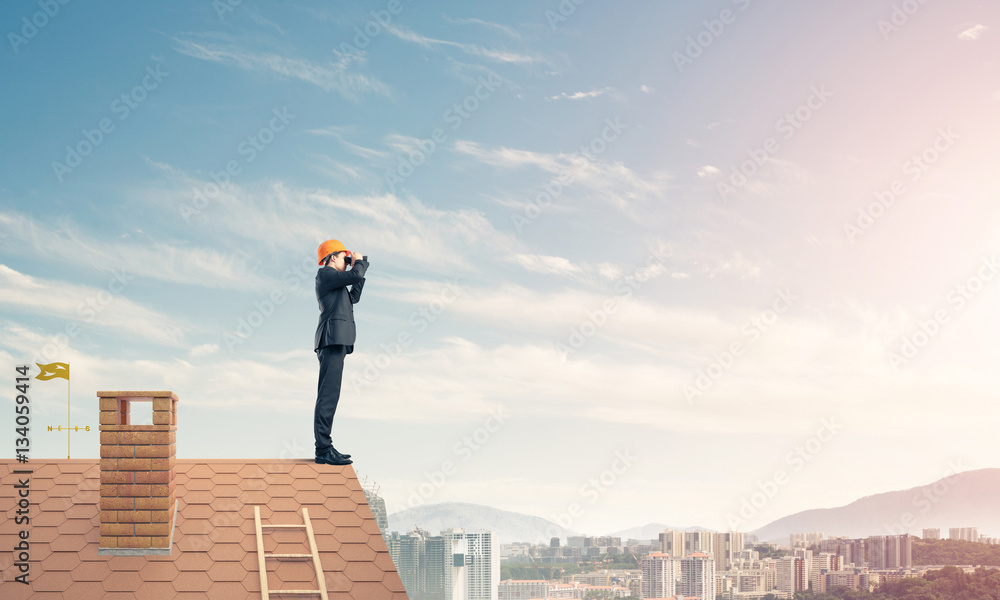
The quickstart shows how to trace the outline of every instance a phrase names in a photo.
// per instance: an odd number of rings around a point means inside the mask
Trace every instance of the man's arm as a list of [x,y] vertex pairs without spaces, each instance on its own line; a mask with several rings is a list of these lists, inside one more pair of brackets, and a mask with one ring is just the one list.
[[347,271],[338,271],[331,267],[324,267],[318,270],[317,281],[317,293],[322,294],[334,289],[358,283],[364,279],[364,269],[358,269],[354,268]]
[[360,268],[361,280],[353,284],[350,291],[350,297],[352,304],[356,304],[359,302],[363,288],[364,282],[364,275],[369,264],[365,255],[361,260],[355,261],[352,271]]

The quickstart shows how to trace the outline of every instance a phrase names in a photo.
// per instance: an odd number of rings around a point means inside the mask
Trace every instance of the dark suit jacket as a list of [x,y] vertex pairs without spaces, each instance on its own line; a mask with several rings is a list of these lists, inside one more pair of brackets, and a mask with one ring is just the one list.
[[[339,344],[347,346],[348,353],[352,352],[356,337],[356,330],[352,306],[359,301],[363,288],[365,272],[369,265],[366,256],[349,270],[341,272],[331,267],[319,267],[316,278],[316,292],[320,313],[319,321],[314,340],[314,351],[325,346]],[[352,290],[346,289],[349,284]]]

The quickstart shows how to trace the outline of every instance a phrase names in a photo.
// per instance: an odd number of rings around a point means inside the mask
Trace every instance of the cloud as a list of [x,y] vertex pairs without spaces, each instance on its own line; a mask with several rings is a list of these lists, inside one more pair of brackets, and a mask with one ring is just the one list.
[[705,165],[700,168],[697,172],[697,176],[701,178],[712,177],[719,175],[721,172],[721,170],[711,165]]
[[741,279],[755,279],[759,278],[762,270],[760,266],[755,264],[750,261],[739,252],[736,252],[730,257],[718,260],[716,263],[708,267],[708,277],[713,278],[719,275],[734,275]]
[[[715,183],[706,183],[706,187],[710,185],[721,200],[730,201],[734,198],[756,197],[765,202],[773,202],[795,193],[810,193],[804,190],[814,190],[819,183],[817,173],[804,168],[796,162],[771,156],[760,165],[755,172],[747,178],[746,182],[738,182],[734,186],[732,172],[736,171],[736,165],[730,167],[730,171],[716,172],[717,167],[702,166],[697,172],[699,178],[718,179]],[[724,185],[728,187],[720,189]]]
[[[498,320],[525,321],[524,329],[533,329],[537,335],[530,341],[513,341],[490,347],[459,336],[444,337],[432,352],[407,353],[395,358],[373,381],[361,383],[364,417],[392,414],[401,420],[428,421],[439,411],[462,410],[481,411],[496,403],[525,418],[564,418],[569,406],[582,419],[694,432],[740,432],[752,428],[776,433],[810,424],[811,412],[778,423],[767,414],[806,393],[815,402],[833,401],[870,376],[869,352],[848,351],[856,340],[849,331],[836,330],[815,319],[784,313],[754,343],[740,331],[744,322],[756,313],[738,313],[722,318],[708,310],[668,308],[638,299],[622,300],[574,353],[562,357],[553,343],[570,344],[571,331],[597,313],[610,298],[597,295],[575,299],[573,295],[543,298],[529,290],[510,288],[468,300],[447,310],[476,310],[489,327]],[[692,407],[687,404],[682,389],[735,340],[742,342],[746,351]],[[609,349],[609,343],[641,351],[637,360]],[[860,407],[886,390],[881,389],[851,400],[851,406]],[[833,385],[821,373],[828,373],[832,362],[843,376]],[[355,363],[375,362],[378,351],[357,353]],[[909,389],[888,377],[875,387]],[[886,418],[892,415],[892,406],[881,409]],[[350,389],[350,376],[345,374],[345,389]],[[548,312],[549,323],[536,318]],[[840,413],[854,409],[840,404]],[[625,390],[620,381],[630,382]]]
[[325,128],[308,130],[306,132],[314,135],[332,137],[338,140],[342,144],[352,153],[366,159],[383,159],[391,157],[390,153],[361,146],[348,141],[344,138],[346,127],[329,126]]
[[548,97],[549,100],[557,100],[561,99],[576,100],[590,98],[594,98],[603,95],[612,91],[612,87],[606,87],[604,88],[592,90],[588,92],[576,92],[572,94],[567,94],[564,92],[558,95]]
[[654,91],[652,87],[642,84],[639,89],[644,93],[648,94],[653,92]]
[[482,64],[466,63],[449,56],[446,61],[451,65],[449,71],[457,77],[458,79],[467,83],[472,87],[479,86],[482,82],[483,75],[488,81],[497,81],[503,84],[509,89],[515,91],[517,98],[523,98],[522,94],[519,90],[523,88],[514,81],[504,77],[492,69]]
[[959,39],[967,41],[976,41],[988,27],[982,24],[978,24],[961,32],[958,36]]
[[87,327],[90,323],[118,334],[141,339],[168,346],[177,346],[181,344],[183,336],[182,332],[189,327],[163,313],[140,305],[120,295],[136,276],[126,271],[120,271],[112,275],[106,288],[98,288],[73,284],[62,281],[38,278],[17,271],[0,263],[0,303],[21,311],[66,321],[77,326]]
[[386,30],[402,40],[414,43],[426,48],[434,46],[447,46],[457,48],[464,53],[485,58],[496,62],[516,64],[530,64],[543,61],[539,57],[503,50],[488,49],[474,44],[456,42],[431,38],[394,25],[387,25]]
[[[210,345],[198,346],[190,352],[195,360],[190,362],[181,358],[138,358],[118,352],[101,355],[82,350],[72,343],[60,351],[61,360],[72,364],[74,389],[107,389],[108,382],[114,382],[116,389],[147,390],[171,390],[178,394],[192,418],[185,427],[195,427],[196,411],[205,408],[267,409],[284,412],[301,411],[310,415],[315,401],[315,385],[296,385],[289,382],[316,381],[315,354],[310,350],[301,350],[278,357],[272,355],[236,358],[202,350],[194,357],[194,351]],[[35,348],[42,348],[47,342],[46,335],[17,324],[0,322],[0,332],[3,336],[0,346],[9,347],[23,358]],[[236,435],[231,442],[239,441]]]
[[488,149],[475,142],[459,140],[454,143],[455,151],[472,157],[485,164],[507,170],[529,167],[536,168],[555,176],[561,185],[585,190],[600,195],[627,214],[632,215],[631,202],[644,201],[661,196],[665,189],[668,176],[663,173],[656,173],[652,179],[643,177],[619,162],[609,162],[596,157],[592,160],[583,154],[547,153],[503,147]]
[[189,355],[193,358],[200,358],[216,354],[220,348],[218,344],[201,344],[191,349]]
[[772,156],[761,166],[756,176],[751,178],[749,182],[739,189],[738,193],[771,199],[779,197],[781,193],[786,193],[790,190],[799,189],[810,189],[817,184],[815,174],[790,160],[776,158]]
[[666,272],[666,267],[658,263],[652,263],[654,264],[645,265],[636,269],[633,274],[636,279],[641,282],[644,282],[656,277]]
[[446,15],[442,15],[445,20],[450,23],[460,25],[477,25],[498,31],[514,39],[521,39],[522,35],[510,27],[502,24],[490,22],[475,18],[452,18]]
[[121,269],[135,276],[175,283],[225,289],[260,289],[272,284],[268,280],[252,272],[250,261],[245,257],[232,254],[224,254],[213,249],[189,247],[183,242],[153,238],[147,235],[140,241],[126,241],[87,233],[70,224],[54,230],[18,213],[0,213],[0,230],[17,242],[17,251],[46,260],[52,260],[51,248],[66,248],[82,264],[89,264],[100,270],[109,271]]
[[711,279],[719,277],[730,277],[742,280],[758,280],[769,263],[762,259],[755,261],[751,260],[738,250],[727,251],[718,249],[725,241],[706,239],[703,245],[681,244],[677,246],[660,242],[649,251],[665,258],[660,264],[668,262],[672,267],[668,276],[675,280],[687,280],[695,276]]
[[287,33],[278,24],[262,16],[256,7],[247,7],[245,10],[251,21],[258,25],[261,25],[273,28],[281,35],[285,35]]
[[601,262],[596,265],[598,275],[602,278],[609,281],[619,279],[623,274],[623,270],[621,266],[613,263],[605,262]]
[[449,321],[474,324],[476,328],[504,332],[505,339],[551,348],[557,343],[566,343],[573,329],[588,318],[588,314],[601,309],[608,301],[614,304],[614,313],[589,340],[589,352],[609,351],[608,348],[643,348],[642,357],[654,363],[662,358],[678,358],[704,346],[706,341],[727,337],[739,329],[740,323],[728,324],[710,309],[673,306],[660,301],[652,291],[654,280],[664,276],[666,270],[658,265],[646,270],[629,269],[627,281],[621,274],[614,280],[594,278],[588,289],[560,289],[552,291],[543,291],[510,283],[486,286],[466,285],[464,294],[448,306]]
[[[332,224],[337,230],[350,232],[350,239],[365,241],[364,254],[379,254],[381,260],[405,259],[401,262],[413,264],[412,257],[434,257],[434,261],[419,261],[419,268],[430,272],[475,271],[474,256],[478,251],[487,253],[520,251],[524,244],[511,233],[498,231],[481,211],[466,207],[444,210],[427,205],[412,196],[402,199],[393,194],[347,194],[320,187],[300,187],[280,182],[265,182],[249,185],[228,184],[226,193],[214,198],[198,215],[200,229],[210,228],[215,239],[229,235],[235,247],[246,247],[245,241],[253,242],[254,254],[248,253],[246,260],[261,260],[261,256],[302,256],[303,249],[329,238]],[[208,184],[171,168],[164,171],[172,185],[136,192],[151,202],[175,213],[178,203],[190,202],[190,189]],[[395,135],[391,144],[404,149],[416,139]],[[342,169],[329,160],[317,160],[315,168]],[[331,176],[364,176],[364,171],[329,172]],[[287,267],[295,267],[300,262],[290,259]],[[266,278],[265,283],[273,288],[277,282]]]
[[347,183],[355,183],[377,187],[382,179],[365,168],[339,161],[325,155],[310,155],[309,166],[314,170],[336,180]]
[[581,272],[581,267],[572,264],[569,260],[562,257],[541,255],[515,254],[507,259],[518,264],[529,271],[548,274],[567,275],[577,274]]
[[[523,417],[564,419],[570,406],[577,418],[692,432],[780,432],[811,424],[809,411],[775,422],[774,411],[803,396],[818,404],[831,403],[843,416],[864,408],[866,417],[853,425],[880,434],[879,423],[899,417],[900,407],[925,399],[947,423],[963,417],[938,401],[942,376],[952,385],[970,385],[972,409],[988,407],[997,378],[984,378],[975,367],[964,370],[931,365],[932,373],[914,369],[902,374],[892,372],[885,359],[885,345],[881,314],[859,315],[850,307],[833,308],[822,318],[800,304],[769,322],[755,342],[742,331],[760,309],[728,311],[670,306],[649,297],[571,292],[544,293],[506,284],[486,289],[468,289],[447,310],[448,316],[471,317],[482,329],[501,323],[514,325],[505,333],[530,332],[531,337],[486,346],[455,334],[422,341],[385,361],[385,351],[374,344],[359,346],[345,367],[344,390],[354,398],[352,417],[382,421],[435,422],[475,417],[501,405]],[[233,357],[202,347],[197,362],[89,356],[71,350],[68,354],[78,372],[88,374],[78,385],[100,390],[99,381],[116,381],[124,389],[176,389],[190,406],[266,408],[285,412],[311,410],[315,387],[288,383],[315,381],[315,355],[309,350],[276,351]],[[734,341],[742,341],[746,350],[693,406],[687,404],[681,390]],[[617,305],[575,353],[563,357],[553,344],[567,343],[572,331],[610,302]],[[45,337],[19,325],[0,323],[2,346],[22,350],[43,345]],[[430,286],[421,292],[421,300],[438,297],[439,291]],[[983,361],[996,360],[996,351],[986,343]],[[612,343],[639,354],[607,351]],[[381,365],[374,377],[364,375],[369,364]],[[925,427],[939,426],[939,420],[922,418]],[[900,402],[875,402],[879,398],[902,398]]]
[[416,154],[426,152],[428,142],[416,137],[399,134],[390,134],[385,137],[385,141],[388,146],[394,150],[397,154],[404,155],[412,153]]
[[327,91],[336,91],[346,98],[357,101],[360,95],[369,93],[390,96],[390,89],[385,83],[362,74],[349,72],[352,63],[361,60],[359,56],[336,53],[336,59],[324,64],[299,58],[283,56],[272,52],[256,52],[231,44],[208,42],[199,42],[189,39],[173,38],[176,51],[191,57],[236,67],[243,70],[254,72],[270,73],[280,77],[297,79],[317,86]]

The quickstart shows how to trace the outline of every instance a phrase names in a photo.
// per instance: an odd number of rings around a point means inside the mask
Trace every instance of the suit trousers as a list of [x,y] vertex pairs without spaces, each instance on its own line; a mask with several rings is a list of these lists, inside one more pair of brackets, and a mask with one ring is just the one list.
[[331,345],[317,349],[317,355],[320,365],[317,397],[314,414],[314,433],[317,456],[327,451],[332,445],[331,434],[332,424],[340,396],[344,364],[347,349],[345,345]]

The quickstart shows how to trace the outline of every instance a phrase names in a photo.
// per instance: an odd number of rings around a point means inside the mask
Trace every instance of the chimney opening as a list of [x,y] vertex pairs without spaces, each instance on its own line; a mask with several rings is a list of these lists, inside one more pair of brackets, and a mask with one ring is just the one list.
[[153,407],[152,398],[131,398],[127,401],[122,402],[129,405],[128,413],[128,420],[123,422],[123,424],[136,425],[153,425]]

